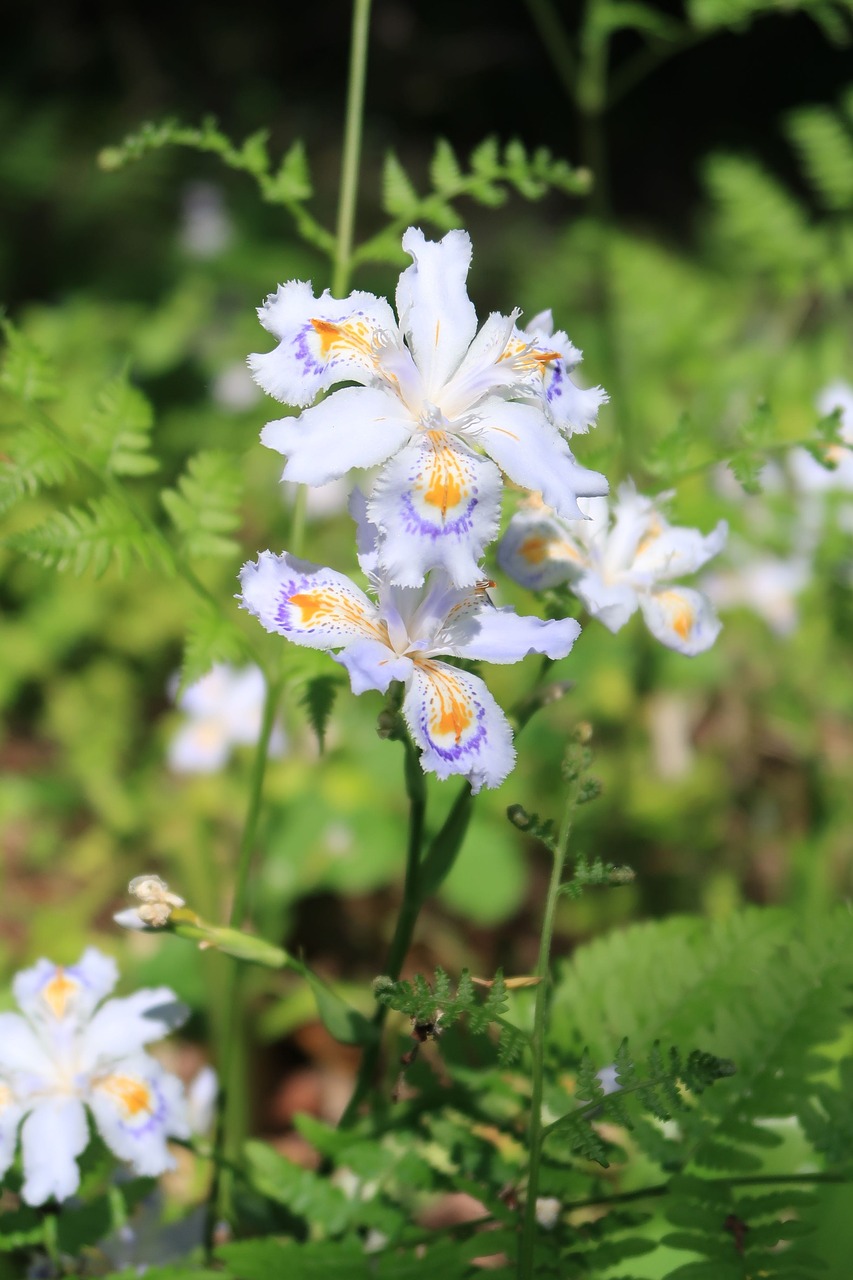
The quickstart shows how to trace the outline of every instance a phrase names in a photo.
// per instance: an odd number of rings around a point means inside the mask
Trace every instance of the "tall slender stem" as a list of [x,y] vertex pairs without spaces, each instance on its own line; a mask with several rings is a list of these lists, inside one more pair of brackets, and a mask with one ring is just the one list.
[[357,197],[368,45],[368,36],[371,0],[354,0],[345,129],[341,173],[332,292],[336,297],[342,297],[349,284]]
[[532,1074],[531,1106],[528,1137],[529,1163],[525,1205],[518,1259],[518,1280],[532,1280],[534,1273],[534,1256],[536,1225],[536,1203],[543,1132],[542,1107],[544,1076],[546,1019],[550,988],[550,956],[556,910],[578,790],[577,781],[571,781],[569,788],[556,847],[553,853],[553,864],[544,913],[536,974],[540,981],[536,989],[533,1032],[531,1040]]
[[[426,784],[417,751],[407,736],[404,741],[406,754],[404,766],[407,792],[409,799],[409,825],[406,868],[402,902],[383,972],[394,981],[398,979],[411,943],[421,905],[420,882],[420,863],[423,844],[426,807]],[[360,1105],[372,1087],[379,1058],[382,1030],[387,1014],[387,1006],[378,1004],[372,1021],[376,1034],[374,1041],[365,1049],[352,1095],[340,1121],[340,1127],[346,1128],[355,1120]]]
[[[235,1154],[244,1120],[244,1096],[240,1085],[244,1072],[245,1045],[240,1026],[240,996],[244,967],[233,960],[228,967],[222,1003],[219,1056],[220,1090],[213,1147],[215,1160],[213,1185],[211,1189],[207,1238],[211,1246],[216,1217],[228,1219],[230,1215],[233,1174],[227,1163]],[[255,848],[269,747],[281,690],[281,681],[270,681],[267,686],[261,729],[253,760],[248,803],[239,847],[230,919],[231,927],[240,927],[247,913],[252,856]]]

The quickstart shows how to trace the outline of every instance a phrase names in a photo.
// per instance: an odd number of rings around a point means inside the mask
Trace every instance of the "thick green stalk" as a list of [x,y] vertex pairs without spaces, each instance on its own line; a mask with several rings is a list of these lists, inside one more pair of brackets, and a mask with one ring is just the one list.
[[[404,741],[406,787],[409,800],[409,829],[403,899],[383,972],[394,981],[398,979],[410,946],[422,902],[420,890],[420,869],[426,807],[426,785],[417,750],[407,736]],[[352,1095],[340,1121],[340,1127],[345,1128],[352,1124],[356,1118],[360,1104],[369,1093],[374,1081],[381,1047],[381,1034],[387,1014],[387,1006],[378,1004],[372,1020],[377,1037],[364,1051]]]
[[[245,1044],[240,1023],[240,998],[244,966],[232,961],[228,968],[222,1007],[219,1053],[220,1091],[213,1148],[215,1161],[208,1228],[208,1246],[212,1241],[215,1217],[229,1219],[231,1208],[232,1174],[224,1162],[234,1157],[245,1121]],[[230,920],[231,928],[240,928],[247,913],[251,863],[256,841],[269,746],[281,690],[280,681],[268,682],[261,729],[253,761],[248,805],[239,847]]]
[[528,1137],[529,1163],[525,1205],[518,1259],[518,1280],[533,1280],[536,1227],[536,1203],[543,1132],[542,1119],[547,1008],[550,992],[550,956],[556,911],[578,790],[577,780],[570,783],[556,848],[553,853],[553,864],[543,919],[536,975],[540,980],[536,990],[533,1031],[531,1040],[532,1078],[531,1106]]
[[371,0],[354,0],[345,129],[341,173],[332,290],[333,296],[340,297],[347,291],[350,276],[357,197],[368,45],[368,36]]

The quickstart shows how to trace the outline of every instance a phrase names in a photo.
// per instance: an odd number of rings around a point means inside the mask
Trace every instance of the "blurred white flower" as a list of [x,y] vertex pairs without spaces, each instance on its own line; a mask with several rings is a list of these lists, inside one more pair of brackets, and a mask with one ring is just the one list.
[[697,570],[724,547],[728,530],[723,520],[707,536],[692,528],[671,526],[659,508],[669,494],[654,500],[638,494],[631,483],[621,485],[612,513],[606,498],[581,499],[579,504],[587,520],[565,520],[536,498],[525,503],[513,517],[497,550],[499,567],[523,585],[536,590],[565,582],[592,615],[614,632],[620,630],[639,607],[650,632],[665,646],[691,656],[707,650],[717,637],[721,626],[708,599],[696,590],[674,584],[674,579]]
[[199,1070],[190,1083],[187,1090],[188,1114],[188,1122],[191,1133],[201,1137],[209,1136],[213,1131],[216,1112],[216,1104],[219,1091],[219,1082],[217,1073],[212,1066],[206,1065]]
[[546,1230],[552,1230],[557,1224],[561,1207],[561,1201],[555,1197],[537,1197],[535,1205],[535,1215],[538,1225]]
[[777,635],[788,635],[795,629],[798,621],[797,598],[811,579],[811,566],[807,557],[801,556],[782,558],[767,554],[754,556],[732,566],[709,574],[702,580],[702,589],[721,612],[735,608],[747,608],[763,618]]
[[[178,676],[173,677],[169,690],[187,719],[168,745],[168,763],[177,773],[211,773],[220,770],[227,762],[234,746],[255,744],[260,734],[266,688],[262,672],[254,666],[238,670],[225,664],[216,664],[209,673],[177,695]],[[271,736],[269,751],[270,756],[282,755],[286,742],[282,729],[276,725]]]
[[211,396],[216,405],[223,410],[238,413],[248,410],[261,398],[261,394],[248,369],[243,361],[235,361],[225,366],[216,376],[211,387]]
[[183,1021],[187,1013],[169,988],[144,989],[129,997],[102,1002],[118,980],[115,961],[90,947],[76,965],[64,968],[44,959],[15,976],[13,991],[21,1013],[0,1013],[0,1177],[6,1172],[15,1155],[19,1125],[24,1181],[21,1196],[30,1205],[66,1199],[78,1189],[80,1178],[77,1160],[89,1143],[89,1115],[106,1145],[137,1174],[154,1177],[174,1165],[167,1146],[167,1137],[189,1137],[182,1083],[142,1049]]
[[[309,486],[307,490],[305,511],[308,519],[323,519],[346,512],[352,485],[347,476],[318,486]],[[284,482],[282,486],[286,503],[290,506],[295,502],[297,494],[301,486],[291,482]]]
[[179,233],[180,246],[189,256],[205,259],[215,257],[227,248],[233,237],[233,225],[226,208],[222,189],[214,183],[199,181],[188,183],[184,188],[182,202],[182,221]]

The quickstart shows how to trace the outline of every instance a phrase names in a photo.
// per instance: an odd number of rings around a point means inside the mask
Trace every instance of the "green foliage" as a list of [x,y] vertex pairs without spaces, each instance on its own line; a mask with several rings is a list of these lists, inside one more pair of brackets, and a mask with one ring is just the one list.
[[240,460],[221,451],[204,450],[191,457],[175,489],[166,490],[161,494],[162,501],[181,539],[183,549],[190,560],[219,557],[233,559],[240,553],[240,545],[230,536],[240,525],[239,508],[243,493]]
[[395,982],[385,977],[374,979],[374,996],[381,1005],[406,1015],[411,1021],[414,1034],[423,1039],[437,1038],[464,1016],[472,1035],[487,1035],[494,1024],[499,1028],[498,1046],[500,1060],[505,1063],[513,1061],[520,1053],[525,1038],[505,1017],[509,1004],[506,984],[500,971],[486,987],[485,998],[478,998],[478,988],[467,969],[463,970],[454,991],[449,976],[439,967],[430,980],[418,973],[411,982],[407,980]]
[[309,680],[300,698],[301,705],[305,708],[310,723],[316,735],[321,752],[324,748],[326,731],[337,695],[342,686],[342,680],[336,677],[323,675]]
[[169,574],[172,566],[158,539],[152,536],[122,502],[110,495],[90,499],[86,507],[72,507],[66,512],[58,512],[40,525],[25,532],[11,536],[6,542],[9,547],[47,567],[80,575],[90,569],[97,578],[114,562],[122,574],[128,574],[135,564]]
[[86,448],[89,464],[106,474],[121,476],[143,476],[157,470],[160,464],[150,451],[150,435],[154,419],[152,407],[146,397],[124,377],[120,376],[105,384],[97,394],[92,412],[84,426]]

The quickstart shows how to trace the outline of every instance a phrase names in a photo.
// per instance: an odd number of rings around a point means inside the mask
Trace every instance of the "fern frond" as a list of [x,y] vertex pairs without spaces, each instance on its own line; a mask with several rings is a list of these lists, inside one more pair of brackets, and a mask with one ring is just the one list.
[[121,574],[126,574],[136,562],[149,569],[156,567],[159,572],[172,572],[172,566],[159,541],[143,528],[123,505],[110,495],[91,499],[86,509],[78,507],[56,513],[41,525],[7,539],[7,545],[46,566],[61,571],[69,570],[78,575],[91,570],[96,577],[102,575],[114,560]]
[[106,473],[125,476],[141,476],[158,470],[159,464],[150,452],[150,435],[154,419],[153,410],[147,398],[122,375],[111,380],[98,393],[93,411],[84,425],[91,465]]
[[21,402],[28,404],[35,404],[55,399],[58,393],[56,372],[48,358],[32,340],[8,320],[1,320],[0,325],[6,343],[0,367],[0,387]]
[[42,428],[37,420],[30,421],[26,428],[15,435],[8,446],[10,457],[0,468],[0,516],[21,500],[34,495],[42,489],[62,484],[75,472],[74,464],[67,450]]
[[161,495],[163,504],[182,540],[188,558],[230,558],[239,554],[239,543],[227,536],[238,527],[240,522],[239,507],[243,490],[240,468],[236,459],[224,452],[211,450],[200,452],[190,459],[185,472],[180,478],[176,489],[166,490]]
[[181,668],[179,690],[183,690],[209,672],[216,663],[237,665],[251,656],[251,650],[237,623],[209,605],[201,604],[197,609],[189,626],[184,646]]
[[843,211],[853,208],[853,136],[845,121],[828,107],[814,106],[795,111],[788,119],[787,130],[803,168],[820,202],[828,211]]

